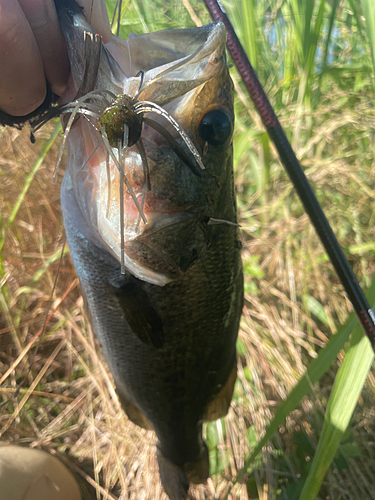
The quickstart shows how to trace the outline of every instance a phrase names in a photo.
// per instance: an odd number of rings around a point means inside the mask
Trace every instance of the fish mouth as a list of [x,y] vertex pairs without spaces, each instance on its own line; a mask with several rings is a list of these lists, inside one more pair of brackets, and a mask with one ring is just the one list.
[[[226,33],[222,23],[213,23],[203,27],[184,30],[171,30],[138,36],[132,35],[127,42],[115,38],[98,52],[98,39],[86,20],[82,40],[76,35],[74,50],[68,43],[68,51],[73,74],[71,80],[77,90],[78,98],[62,105],[60,114],[67,115],[64,138],[68,151],[68,168],[74,193],[85,220],[98,241],[121,263],[121,273],[127,269],[136,277],[152,284],[163,286],[186,273],[206,247],[202,225],[204,207],[207,203],[201,171],[205,168],[200,153],[194,144],[197,140],[194,129],[189,124],[189,108],[193,107],[197,92],[209,81],[226,71],[225,52]],[[133,131],[128,121],[110,125],[102,118],[109,109],[116,117],[123,108],[124,97],[128,100],[131,112],[140,116],[143,123],[136,138],[129,142]],[[96,76],[85,74],[83,53],[101,54]],[[68,23],[63,31],[76,28],[79,23]],[[67,89],[66,95],[72,96],[72,89]]]
[[[128,188],[123,190],[123,221],[121,221],[121,175],[114,159],[118,158],[118,150],[114,147],[112,153],[114,158],[110,156],[103,142],[94,153],[93,137],[96,135],[88,122],[80,119],[75,126],[75,136],[81,139],[81,162],[85,164],[84,168],[73,170],[75,176],[72,180],[72,187],[79,206],[87,224],[95,235],[98,243],[106,248],[119,262],[123,261],[126,269],[139,279],[161,287],[183,275],[187,269],[185,264],[181,265],[182,259],[192,264],[196,257],[186,257],[187,251],[191,251],[192,243],[196,241],[195,226],[201,217],[199,208],[183,201],[177,203],[165,194],[152,189],[153,182],[157,186],[160,173],[153,175],[154,170],[168,170],[167,165],[151,163],[151,186],[147,186],[143,161],[135,146],[127,149],[124,161],[124,173],[126,177]],[[180,251],[167,251],[163,248],[166,234],[171,231],[179,233]],[[189,169],[178,161],[177,156],[171,167]],[[122,233],[124,238],[123,249],[121,244]],[[69,142],[69,151],[74,147]],[[76,146],[75,153],[79,151]]]
[[[110,167],[110,186],[108,182],[108,174],[102,165],[97,191],[92,194],[96,198],[97,212],[97,228],[102,240],[119,262],[123,261],[125,267],[137,278],[159,286],[163,286],[171,281],[184,274],[185,270],[179,264],[179,260],[167,255],[163,244],[166,234],[172,227],[175,232],[180,225],[180,232],[188,226],[187,221],[196,220],[197,214],[185,211],[182,207],[150,191],[145,192],[144,183],[140,185],[132,184],[133,193],[142,212],[137,207],[133,197],[127,190],[124,194],[124,221],[121,221],[120,175],[116,167]],[[140,160],[135,152],[128,152],[126,174],[131,179],[130,171],[135,167],[139,167]],[[121,226],[123,222],[124,246],[122,253],[121,240]],[[185,235],[184,239],[188,240],[190,236]]]

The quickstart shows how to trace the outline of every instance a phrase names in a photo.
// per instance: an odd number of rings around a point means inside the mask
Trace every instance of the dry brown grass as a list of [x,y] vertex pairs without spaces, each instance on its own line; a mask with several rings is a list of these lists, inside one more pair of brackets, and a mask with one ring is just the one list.
[[[2,441],[42,448],[61,458],[80,479],[84,499],[104,498],[137,500],[166,499],[158,479],[154,433],[144,431],[130,423],[120,408],[112,380],[84,314],[76,276],[67,254],[63,257],[46,330],[42,330],[59,259],[47,266],[49,257],[61,251],[63,236],[58,184],[50,182],[58,149],[54,145],[39,171],[9,232],[1,255],[3,268],[0,327],[0,431]],[[345,319],[350,306],[306,216],[300,208],[289,182],[276,161],[273,165],[265,204],[258,193],[249,198],[246,189],[252,183],[244,160],[237,168],[237,174],[245,263],[254,255],[260,256],[257,264],[263,274],[256,278],[246,275],[246,281],[255,283],[256,289],[247,294],[240,334],[243,348],[239,357],[235,397],[226,420],[211,425],[218,435],[217,454],[223,456],[227,466],[204,486],[198,486],[190,493],[193,499],[221,499],[258,437],[262,435],[279,402],[285,398],[330,335]],[[335,154],[338,140],[345,136],[341,128],[353,126],[358,136],[375,129],[374,113],[365,119],[359,108],[342,117],[328,109],[318,117],[315,137],[299,148],[298,152],[344,247],[374,240],[375,164],[368,161],[363,166],[359,155],[353,157],[354,145],[347,144],[341,154]],[[336,366],[312,393],[290,417],[264,452],[262,461],[257,462],[247,484],[236,484],[230,495],[230,499],[273,498],[281,477],[297,478],[303,474],[303,465],[293,436],[301,432],[315,448],[323,414]],[[355,416],[352,431],[361,449],[361,456],[348,458],[349,470],[333,468],[327,476],[323,492],[332,499],[375,498],[372,486],[375,465],[374,428],[374,376],[370,377]],[[36,147],[29,144],[27,131],[0,130],[1,216],[4,224],[49,131],[48,127],[39,134]],[[349,255],[361,283],[367,286],[374,271],[374,251]],[[323,305],[329,327],[320,322],[307,306],[303,298],[310,294]],[[338,206],[333,203],[334,198],[342,201]]]

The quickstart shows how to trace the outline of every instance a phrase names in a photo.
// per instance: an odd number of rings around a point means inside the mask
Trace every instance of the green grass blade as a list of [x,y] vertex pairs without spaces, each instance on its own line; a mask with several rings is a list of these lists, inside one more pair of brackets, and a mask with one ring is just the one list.
[[375,250],[375,242],[365,242],[367,243],[356,244],[350,245],[347,249],[348,253],[352,255],[358,254],[362,254],[366,252],[374,252]]
[[[244,476],[251,464],[262,449],[272,437],[279,427],[307,394],[315,383],[322,377],[332,364],[340,350],[343,349],[351,334],[357,324],[357,330],[362,331],[359,326],[356,316],[352,313],[349,317],[348,321],[339,329],[338,333],[334,335],[320,352],[317,358],[311,362],[305,374],[288,396],[280,405],[272,421],[268,427],[266,433],[257,445],[248,459],[246,459],[245,465],[238,473],[234,481],[234,484],[242,480]],[[375,302],[375,278],[367,295],[370,304]]]
[[[373,67],[373,75],[375,75],[375,4],[374,0],[362,0],[362,6],[364,15],[366,22],[366,28],[370,45],[371,52],[371,56]],[[375,86],[375,80],[373,80],[374,84]]]
[[364,11],[363,6],[358,0],[348,0],[349,8],[354,17],[356,25],[360,39],[357,43],[360,41],[360,43],[366,46],[368,45],[367,32],[367,28],[363,20],[363,15]]
[[28,287],[20,287],[14,294],[14,298],[18,297],[23,296],[18,305],[17,313],[14,319],[14,324],[17,328],[20,323],[23,312],[29,296],[35,289],[35,286],[42,277],[50,268],[55,262],[69,253],[68,246],[64,245],[63,253],[60,248],[54,252],[42,265],[34,274]]
[[257,36],[256,21],[257,17],[255,11],[255,5],[254,0],[242,0],[242,8],[243,20],[245,28],[246,37],[244,40],[245,44],[244,45],[245,50],[255,71],[257,71]]
[[306,305],[307,309],[325,325],[328,327],[329,326],[329,322],[327,316],[327,315],[322,304],[318,301],[311,295],[305,295],[303,298]]
[[19,209],[25,197],[36,174],[43,162],[49,150],[52,146],[56,138],[61,130],[61,126],[60,121],[58,121],[50,137],[44,146],[31,171],[26,179],[25,183],[21,192],[19,195],[11,213],[7,221],[2,235],[0,239],[0,253],[2,249],[8,232],[15,219]]
[[307,5],[311,6],[305,10],[305,27],[303,35],[303,42],[302,40],[304,58],[303,65],[303,72],[299,89],[298,102],[300,105],[309,97],[308,94],[310,89],[312,76],[314,73],[316,52],[321,33],[324,13],[326,4],[325,0],[320,0],[319,7],[314,25],[312,24],[313,8],[313,3]]
[[303,61],[304,54],[304,50],[305,26],[305,18],[303,6],[296,0],[290,0],[284,3],[284,9],[287,8],[289,9],[288,15],[284,10],[284,17],[286,14],[286,18],[290,17],[291,22],[290,26],[293,30],[295,35],[295,43],[299,56],[300,61]]
[[374,357],[374,353],[368,340],[358,324],[351,337],[350,345],[343,362],[337,374],[326,412],[323,428],[311,468],[303,489],[300,500],[314,500],[318,494],[326,472],[334,457],[342,437],[348,426],[353,412],[371,366]]
[[315,62],[315,57],[319,40],[321,36],[322,29],[326,4],[326,0],[321,0],[317,14],[313,29],[311,30],[310,39],[309,37],[310,43],[308,49],[308,54],[307,59],[306,70],[310,76],[314,72]]
[[333,0],[332,6],[331,7],[331,11],[329,19],[329,24],[327,36],[324,47],[324,53],[322,63],[322,75],[327,65],[328,51],[330,46],[332,34],[336,13],[337,8],[339,1],[340,0]]
[[319,355],[310,365],[307,371],[286,399],[280,405],[264,436],[259,442],[248,459],[244,468],[239,471],[234,482],[235,483],[241,480],[253,461],[287,417],[308,393],[312,387],[325,373],[329,368],[336,357],[339,351],[343,348],[355,326],[357,320],[353,313],[345,326],[341,328],[339,332],[330,339],[325,348],[320,351]]

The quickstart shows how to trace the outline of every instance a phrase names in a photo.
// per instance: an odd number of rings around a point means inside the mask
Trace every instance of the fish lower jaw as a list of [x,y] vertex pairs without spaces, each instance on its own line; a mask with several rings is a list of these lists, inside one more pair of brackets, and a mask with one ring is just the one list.
[[[143,265],[139,264],[132,258],[129,255],[125,250],[123,255],[124,259],[124,263],[126,270],[125,272],[130,272],[132,275],[141,280],[157,286],[164,286],[173,280],[172,279],[161,273],[153,271],[153,270]],[[122,256],[121,245],[118,240],[111,231],[100,231],[103,241],[110,252],[120,264],[122,260]]]
[[[126,213],[124,224],[124,234],[125,238],[124,247],[124,261],[125,267],[132,275],[141,280],[157,286],[164,286],[175,279],[161,272],[154,270],[143,263],[139,263],[134,257],[134,252],[130,255],[126,247],[137,241],[138,238],[146,240],[148,235],[162,231],[166,228],[180,223],[188,218],[192,217],[195,214],[184,212],[146,212],[147,220],[147,224],[137,224],[138,212],[134,211],[131,213]],[[120,264],[122,260],[120,220],[115,221],[107,219],[105,211],[99,210],[97,214],[97,228],[103,242],[110,252]]]

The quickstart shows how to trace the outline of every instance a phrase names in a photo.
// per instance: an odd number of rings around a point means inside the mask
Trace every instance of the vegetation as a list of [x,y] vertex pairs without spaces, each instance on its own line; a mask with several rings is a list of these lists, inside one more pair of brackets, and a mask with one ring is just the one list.
[[[233,67],[232,74],[236,90],[235,170],[242,237],[246,297],[238,344],[238,378],[229,416],[205,427],[213,476],[205,486],[196,486],[191,498],[272,499],[374,499],[373,474],[375,468],[374,397],[375,377],[370,370],[373,354],[350,312],[351,307],[319,241]],[[61,457],[81,479],[85,498],[158,499],[163,498],[154,457],[154,435],[129,423],[119,407],[111,377],[85,318],[77,281],[65,249],[59,265],[64,240],[57,184],[51,182],[57,151],[57,124],[38,132],[36,147],[29,143],[27,130],[0,129],[0,172],[4,195],[0,200],[0,431],[2,440],[41,447]],[[375,79],[375,9],[373,0],[221,0],[228,13],[327,216],[362,287],[369,292],[370,305],[375,302],[375,222],[374,101]],[[120,35],[191,26],[210,21],[202,2],[195,0],[130,0],[123,2],[120,21]],[[116,1],[106,0],[111,16]],[[50,301],[58,267],[58,280]]]

